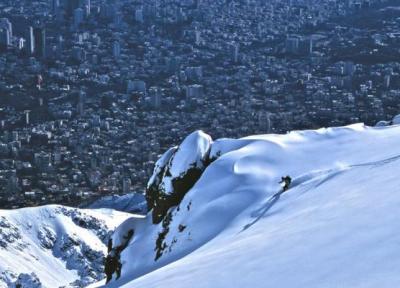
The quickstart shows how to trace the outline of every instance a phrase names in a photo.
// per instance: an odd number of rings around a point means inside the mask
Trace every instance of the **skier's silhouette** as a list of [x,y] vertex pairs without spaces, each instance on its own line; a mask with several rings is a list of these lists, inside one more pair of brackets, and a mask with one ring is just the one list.
[[284,183],[283,187],[283,191],[281,192],[284,192],[288,190],[292,181],[291,177],[289,176],[284,176],[286,177],[282,177],[280,182],[279,183],[279,184],[283,184]]

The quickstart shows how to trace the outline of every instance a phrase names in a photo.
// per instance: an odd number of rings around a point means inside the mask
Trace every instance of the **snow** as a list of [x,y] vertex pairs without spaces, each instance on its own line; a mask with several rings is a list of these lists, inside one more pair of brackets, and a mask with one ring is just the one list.
[[81,279],[81,284],[96,281],[102,278],[102,259],[107,251],[105,243],[110,233],[122,222],[132,215],[106,209],[92,210],[77,209],[54,205],[40,207],[11,210],[0,210],[0,287],[7,287],[16,284],[24,283],[29,287],[39,281],[43,287],[59,287],[63,285],[70,287],[71,283]]
[[[113,237],[115,243],[119,242],[130,228],[136,232],[127,247],[121,254],[122,268],[121,278],[110,282],[107,287],[139,288],[144,287],[216,287],[319,287],[397,287],[400,280],[398,269],[400,262],[400,209],[399,178],[396,174],[400,167],[400,126],[368,127],[360,123],[344,127],[292,132],[285,135],[259,135],[236,140],[223,139],[212,142],[210,155],[220,156],[206,168],[201,177],[184,198],[178,207],[170,208],[172,219],[168,226],[163,223],[152,225],[151,214],[143,218],[136,217],[128,219],[118,227]],[[168,227],[164,242],[166,246],[159,260],[155,260],[155,244],[160,232],[164,231]],[[280,178],[289,174],[294,181],[287,192],[281,194]]]

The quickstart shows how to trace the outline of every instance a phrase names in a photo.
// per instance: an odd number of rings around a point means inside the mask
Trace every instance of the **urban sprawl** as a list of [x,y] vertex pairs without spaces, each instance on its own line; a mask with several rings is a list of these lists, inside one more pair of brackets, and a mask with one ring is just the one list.
[[383,0],[125,0],[2,0],[0,4],[0,208],[11,208],[52,203],[75,205],[106,195],[142,193],[158,155],[196,129],[202,129],[214,137],[237,137],[266,133],[285,133],[292,130],[342,125],[359,122],[372,125],[381,120],[389,120],[400,111],[400,7],[397,1]]

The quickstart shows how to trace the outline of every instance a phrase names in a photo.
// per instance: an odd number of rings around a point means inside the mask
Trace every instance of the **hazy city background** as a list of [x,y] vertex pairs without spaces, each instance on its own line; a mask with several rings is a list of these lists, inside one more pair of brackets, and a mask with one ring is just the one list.
[[1,0],[0,8],[0,208],[11,208],[51,203],[78,205],[105,195],[143,193],[147,180],[160,153],[181,142],[182,137],[197,129],[203,129],[215,139],[222,137],[237,137],[265,133],[284,133],[290,130],[342,125],[361,121],[374,126],[379,120],[389,120],[400,111],[400,10],[398,1],[372,0],[241,0],[185,0],[180,1],[132,0],[103,1],[99,0]]

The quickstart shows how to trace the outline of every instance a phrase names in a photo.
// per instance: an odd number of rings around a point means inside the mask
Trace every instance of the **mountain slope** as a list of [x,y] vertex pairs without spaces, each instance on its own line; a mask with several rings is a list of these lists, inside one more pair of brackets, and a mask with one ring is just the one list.
[[[358,124],[345,127],[293,132],[286,135],[261,135],[236,140],[222,139],[212,143],[209,154],[218,156],[202,173],[201,177],[187,193],[179,205],[171,208],[160,224],[152,224],[151,213],[144,219],[131,218],[118,227],[113,237],[113,247],[123,247],[119,256],[122,267],[120,279],[114,275],[107,287],[382,287],[395,287],[400,280],[397,272],[400,261],[400,237],[397,232],[400,221],[400,179],[396,174],[400,167],[400,126],[379,127],[373,128]],[[282,190],[278,183],[284,175],[290,175],[293,181],[289,190],[282,194],[275,194]],[[130,230],[133,237],[126,237]]]
[[143,195],[139,193],[132,193],[124,195],[121,196],[117,195],[105,196],[86,206],[81,207],[83,208],[92,209],[99,209],[104,208],[111,209],[123,212],[142,214],[146,213],[147,208],[145,199]]
[[82,287],[92,282],[103,278],[103,260],[107,250],[106,244],[111,233],[119,224],[127,218],[130,214],[103,209],[99,210],[91,210],[77,209],[61,206],[51,205],[35,208],[28,208],[13,210],[0,210],[0,287],[12,287],[19,283],[24,287],[52,287],[59,287],[64,285],[70,287]]

